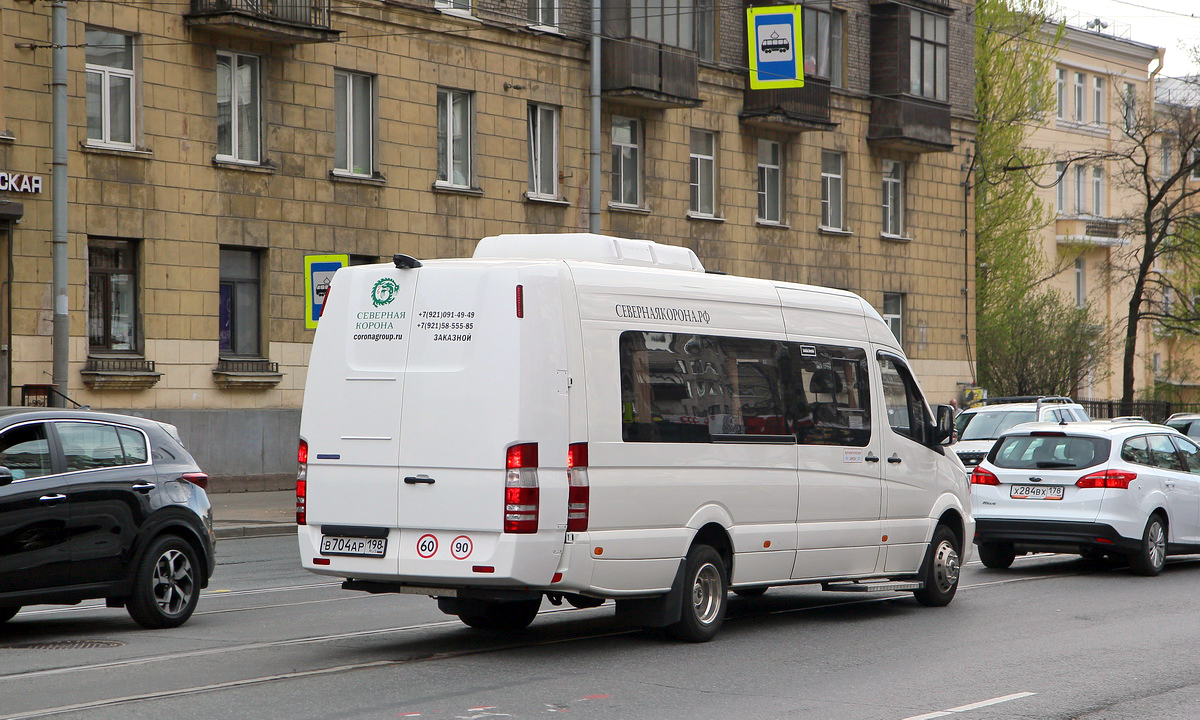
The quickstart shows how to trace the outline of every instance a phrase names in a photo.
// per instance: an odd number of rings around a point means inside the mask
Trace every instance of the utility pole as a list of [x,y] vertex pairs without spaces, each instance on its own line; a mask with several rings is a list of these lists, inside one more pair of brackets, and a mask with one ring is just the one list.
[[[67,6],[65,0],[55,0],[52,4],[52,154],[52,258],[54,307],[53,328],[52,380],[58,392],[66,395],[68,388],[69,334],[68,259],[68,178],[67,155]],[[59,408],[65,404],[63,396],[52,394],[48,401]]]

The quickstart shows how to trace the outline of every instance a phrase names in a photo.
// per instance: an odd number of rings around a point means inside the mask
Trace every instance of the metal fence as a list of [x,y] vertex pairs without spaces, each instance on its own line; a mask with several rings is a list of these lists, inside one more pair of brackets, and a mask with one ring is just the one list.
[[271,20],[282,20],[324,27],[328,27],[330,22],[330,0],[191,0],[192,13],[202,14],[234,11],[253,15]]
[[1123,416],[1140,416],[1151,422],[1163,422],[1171,415],[1177,413],[1200,413],[1200,404],[1192,403],[1179,403],[1167,401],[1144,401],[1122,402],[1118,400],[1078,400],[1093,419],[1107,419]]

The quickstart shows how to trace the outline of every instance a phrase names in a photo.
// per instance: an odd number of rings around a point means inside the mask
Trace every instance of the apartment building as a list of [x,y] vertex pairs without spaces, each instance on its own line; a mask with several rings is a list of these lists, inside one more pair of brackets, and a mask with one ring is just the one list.
[[[375,262],[400,252],[422,258],[466,256],[482,236],[505,232],[582,231],[589,227],[589,3],[575,0],[196,0],[167,3],[91,2],[69,4],[69,385],[59,391],[93,407],[146,414],[178,425],[203,465],[217,477],[254,476],[283,483],[291,473],[312,329],[306,326],[305,256],[346,253],[352,263]],[[947,402],[974,381],[974,222],[966,178],[974,133],[972,0],[827,0],[804,3],[804,88],[751,90],[747,80],[745,6],[704,1],[602,0],[602,232],[688,246],[713,270],[849,289],[876,305],[900,337],[933,402]],[[50,7],[43,3],[5,2],[0,7],[0,255],[0,382],[15,405],[51,381]]]

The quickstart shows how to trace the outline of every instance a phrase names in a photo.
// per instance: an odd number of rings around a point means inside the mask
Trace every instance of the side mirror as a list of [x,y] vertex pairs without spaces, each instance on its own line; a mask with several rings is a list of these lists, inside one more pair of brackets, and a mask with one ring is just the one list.
[[4,466],[0,466],[0,487],[8,485],[13,481],[14,477],[10,469]]
[[931,442],[932,445],[950,445],[955,442],[954,409],[951,405],[937,405],[935,409],[936,413],[936,418],[932,433]]

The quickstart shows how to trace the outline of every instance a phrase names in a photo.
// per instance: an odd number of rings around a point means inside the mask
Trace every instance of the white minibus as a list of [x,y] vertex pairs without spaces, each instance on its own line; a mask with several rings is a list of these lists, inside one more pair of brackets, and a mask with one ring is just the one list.
[[722,625],[729,591],[752,597],[772,586],[811,583],[836,592],[911,591],[922,605],[949,604],[975,531],[965,472],[951,451],[952,408],[929,408],[897,340],[874,308],[850,292],[706,272],[692,250],[645,241],[576,233],[496,236],[481,240],[472,258],[421,261],[399,254],[392,263],[341,268],[333,279],[312,348],[300,427],[297,515],[301,563],[315,573],[343,578],[347,590],[427,594],[469,626],[497,631],[521,629],[532,622],[543,600],[588,608],[614,599],[618,616],[689,642],[710,640]]

